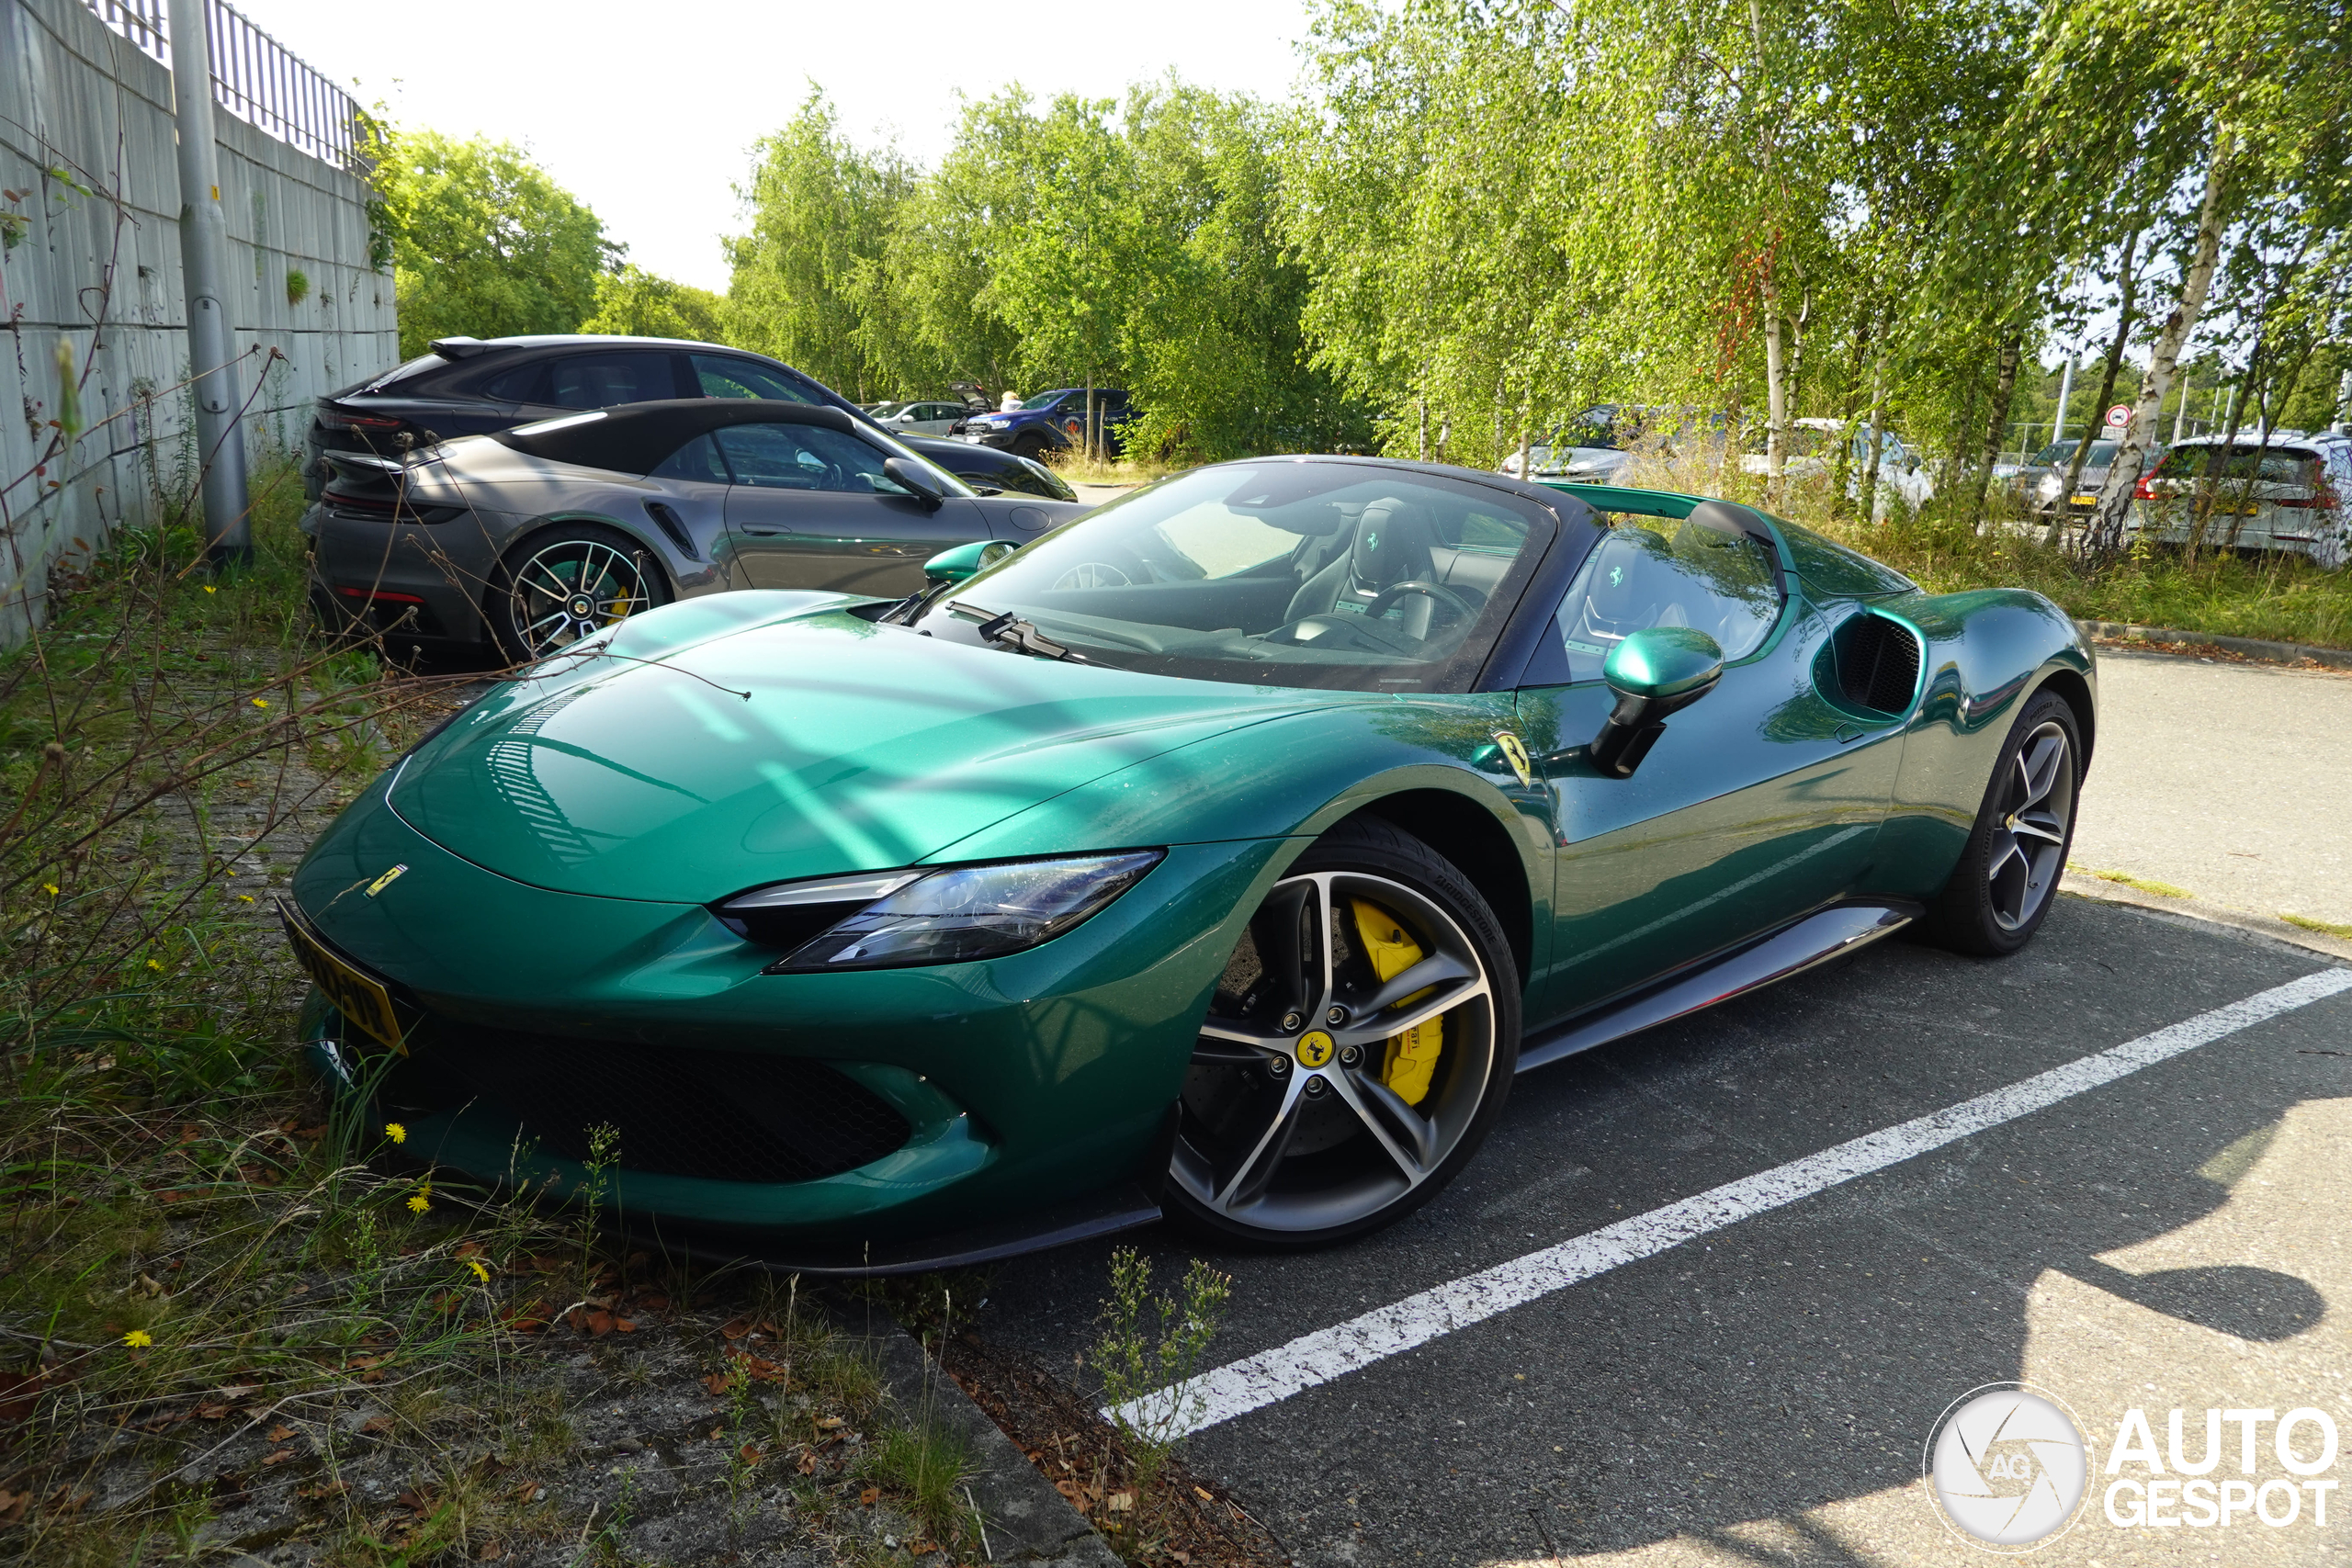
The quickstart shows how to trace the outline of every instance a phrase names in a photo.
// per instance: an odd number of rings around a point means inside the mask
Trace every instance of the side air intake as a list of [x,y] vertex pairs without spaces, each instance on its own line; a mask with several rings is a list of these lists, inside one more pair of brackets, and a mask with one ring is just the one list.
[[1838,695],[1849,705],[1876,713],[1898,715],[1909,710],[1917,688],[1923,649],[1916,634],[1901,624],[1880,615],[1865,613],[1853,615],[1833,635],[1832,647]]

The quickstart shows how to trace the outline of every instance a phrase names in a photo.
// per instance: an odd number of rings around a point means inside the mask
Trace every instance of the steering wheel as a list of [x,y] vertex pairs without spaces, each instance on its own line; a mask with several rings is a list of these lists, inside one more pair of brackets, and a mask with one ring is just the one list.
[[1366,620],[1378,618],[1401,596],[1417,593],[1450,606],[1466,619],[1475,620],[1478,612],[1463,598],[1446,587],[1430,581],[1416,579],[1396,583],[1382,591],[1362,613]]
[[1062,573],[1051,586],[1057,590],[1132,586],[1132,579],[1118,567],[1106,562],[1084,562]]

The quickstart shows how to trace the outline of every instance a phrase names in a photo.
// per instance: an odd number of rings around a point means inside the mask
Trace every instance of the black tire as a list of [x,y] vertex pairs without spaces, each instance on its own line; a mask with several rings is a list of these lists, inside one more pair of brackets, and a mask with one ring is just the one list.
[[[1968,840],[1948,883],[1931,904],[1918,930],[1920,939],[1959,953],[2000,957],[2017,952],[2030,942],[2050,911],[2070,848],[2083,773],[2079,723],[2070,704],[2046,690],[2031,697],[2006,737]],[[2047,750],[2053,738],[2064,749],[2052,768]]]
[[504,657],[517,663],[544,659],[580,638],[630,615],[669,603],[674,597],[665,572],[649,547],[616,528],[588,523],[565,523],[537,532],[508,550],[494,577],[483,607],[493,637]]
[[1029,434],[1017,438],[1010,449],[1014,456],[1043,463],[1050,448],[1049,444],[1044,437]]
[[[1354,818],[1308,848],[1267,897],[1228,963],[1188,1073],[1162,1208],[1176,1225],[1218,1244],[1294,1251],[1329,1245],[1389,1225],[1427,1201],[1467,1165],[1506,1106],[1520,1045],[1520,976],[1499,921],[1469,880],[1425,843],[1380,818]],[[1387,1027],[1438,1008],[1434,1065],[1424,1075],[1387,1064]],[[1390,919],[1391,984],[1428,964],[1432,983],[1365,1012],[1383,983],[1361,930],[1375,931]],[[1422,954],[1418,961],[1392,939],[1400,935]]]

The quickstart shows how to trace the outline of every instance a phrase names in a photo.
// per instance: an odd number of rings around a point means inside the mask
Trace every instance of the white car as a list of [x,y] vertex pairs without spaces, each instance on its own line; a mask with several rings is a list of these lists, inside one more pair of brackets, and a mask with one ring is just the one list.
[[2340,570],[2352,554],[2352,438],[2335,431],[2315,435],[2282,429],[2265,436],[2258,431],[2240,432],[2233,445],[2214,437],[2187,439],[2172,447],[2139,482],[2125,527],[2170,542],[2186,542],[2197,523],[2202,488],[2213,484],[2203,533],[2207,543],[2306,555],[2326,570]]
[[876,420],[882,427],[893,434],[948,435],[955,426],[968,417],[971,412],[961,401],[911,401],[899,405]]
[[[1802,418],[1792,421],[1785,438],[1784,474],[1791,480],[1819,477],[1830,471],[1846,422],[1832,418]],[[1933,497],[1933,483],[1919,453],[1891,429],[1880,427],[1879,482],[1916,510]],[[1854,426],[1851,468],[1848,482],[1848,499],[1860,500],[1860,471],[1868,463],[1871,431],[1866,423]],[[1769,455],[1759,450],[1742,455],[1741,468],[1747,474],[1763,476],[1769,472]]]

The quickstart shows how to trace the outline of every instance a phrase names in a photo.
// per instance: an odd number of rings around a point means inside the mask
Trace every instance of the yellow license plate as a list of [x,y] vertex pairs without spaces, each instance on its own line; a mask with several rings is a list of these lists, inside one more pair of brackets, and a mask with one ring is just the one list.
[[281,919],[298,961],[330,1001],[356,1027],[399,1054],[405,1055],[404,1032],[385,984],[338,956],[307,929],[307,922],[288,902],[279,901]]
[[2091,493],[2075,494],[2072,499],[2072,504],[2077,506],[2088,506],[2095,505],[2098,500],[2098,495]]

